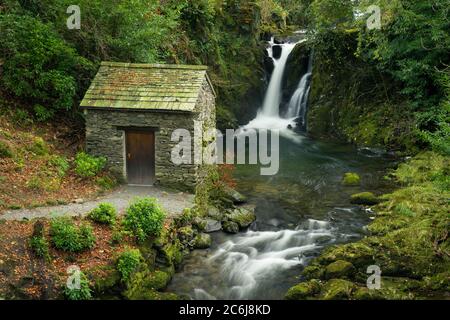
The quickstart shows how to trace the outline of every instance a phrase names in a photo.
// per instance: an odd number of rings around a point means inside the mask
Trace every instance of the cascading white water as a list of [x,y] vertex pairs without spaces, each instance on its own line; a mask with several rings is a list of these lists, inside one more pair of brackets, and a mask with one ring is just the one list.
[[282,79],[288,58],[290,54],[295,47],[297,43],[291,43],[279,44],[282,50],[281,55],[278,59],[275,59],[273,55],[274,38],[272,37],[269,43],[271,45],[267,50],[270,58],[272,58],[274,63],[274,68],[264,100],[262,111],[262,115],[268,117],[279,117],[279,108],[281,100]]
[[308,69],[305,75],[301,79],[297,88],[290,100],[288,107],[287,113],[286,114],[288,118],[300,118],[302,127],[304,127],[306,118],[307,107],[309,92],[311,87],[312,65],[312,56],[311,54],[308,65]]
[[324,239],[329,243],[334,242],[335,237],[328,222],[309,219],[305,225],[293,230],[267,231],[248,231],[235,239],[228,241],[221,245],[214,255],[209,258],[209,263],[217,263],[221,265],[222,278],[227,282],[226,292],[222,291],[219,297],[215,296],[216,292],[211,292],[206,288],[197,288],[194,293],[194,299],[213,299],[217,298],[234,299],[250,298],[264,280],[271,279],[282,271],[300,265],[305,265],[308,260],[307,253],[315,251],[323,246]]

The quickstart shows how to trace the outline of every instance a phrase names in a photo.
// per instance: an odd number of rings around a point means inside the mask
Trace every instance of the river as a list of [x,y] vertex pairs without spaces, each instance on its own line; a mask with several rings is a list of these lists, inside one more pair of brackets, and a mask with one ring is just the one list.
[[[251,165],[238,166],[235,173],[238,183],[238,190],[247,196],[250,203],[256,206],[257,221],[245,232],[235,235],[230,235],[220,232],[213,234],[213,245],[210,249],[194,251],[186,260],[180,270],[173,279],[168,290],[193,299],[282,299],[289,288],[302,280],[298,277],[304,267],[326,247],[334,244],[355,241],[364,236],[366,226],[374,216],[372,211],[350,204],[350,195],[362,191],[371,191],[379,194],[386,192],[388,187],[383,178],[386,172],[387,167],[393,164],[388,155],[367,149],[358,150],[348,145],[320,142],[298,135],[296,140],[281,137],[280,146],[280,170],[275,176],[260,176],[259,166]],[[342,178],[345,172],[357,172],[361,177],[361,186],[342,186]]]

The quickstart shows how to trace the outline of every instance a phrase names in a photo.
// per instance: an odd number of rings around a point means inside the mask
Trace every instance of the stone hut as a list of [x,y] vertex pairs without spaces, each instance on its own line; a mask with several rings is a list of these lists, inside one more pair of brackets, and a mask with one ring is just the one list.
[[[89,154],[107,157],[110,169],[129,184],[136,185],[160,185],[181,190],[193,191],[201,170],[201,164],[193,162],[177,164],[172,161],[172,151],[180,142],[171,140],[175,129],[187,129],[195,142],[193,130],[199,130],[197,124],[201,123],[200,131],[215,127],[215,92],[206,71],[208,67],[192,65],[141,64],[102,62],[97,74],[81,103],[86,118],[86,149]],[[182,154],[183,159],[194,159],[195,146],[192,146],[192,154],[188,155]]]

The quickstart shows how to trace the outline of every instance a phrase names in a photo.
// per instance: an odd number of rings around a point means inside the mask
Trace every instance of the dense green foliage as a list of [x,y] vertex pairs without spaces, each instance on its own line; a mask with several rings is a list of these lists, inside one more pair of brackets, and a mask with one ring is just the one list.
[[47,239],[43,236],[33,236],[30,240],[30,246],[33,251],[35,255],[46,260],[50,259],[49,249],[49,245]]
[[[450,24],[448,20],[449,8],[447,0],[430,1],[397,0],[393,1],[360,1],[356,6],[349,1],[339,0],[314,0],[310,7],[313,35],[313,44],[316,62],[313,82],[313,104],[322,106],[312,110],[312,123],[323,122],[334,123],[335,128],[323,128],[329,132],[335,131],[360,144],[383,145],[414,151],[427,145],[441,152],[450,153],[449,129],[450,109],[449,99],[450,77]],[[381,29],[367,29],[366,24],[369,14],[354,16],[353,11],[365,13],[369,5],[378,5],[381,10]],[[331,105],[325,107],[323,101],[315,101],[321,95],[326,96]]]
[[129,249],[121,253],[117,261],[117,269],[119,272],[123,281],[129,280],[131,276],[137,269],[141,263],[143,259],[139,249]]
[[69,15],[65,10],[74,3],[68,0],[25,1],[15,0],[5,0],[0,9],[0,61],[4,61],[1,82],[6,91],[31,103],[30,110],[39,121],[46,121],[62,110],[64,115],[76,113],[78,102],[86,90],[101,60],[149,63],[157,62],[203,64],[210,66],[210,75],[218,93],[218,102],[221,107],[241,116],[245,115],[259,89],[263,70],[259,67],[263,51],[259,41],[261,33],[273,31],[285,26],[287,12],[276,0],[260,0],[252,2],[244,0],[221,1],[211,0],[171,0],[167,1],[147,0],[116,0],[112,1],[84,0],[76,2],[81,10],[81,30],[69,30],[65,24]]
[[84,152],[81,152],[76,155],[75,160],[75,170],[76,174],[83,178],[87,178],[96,176],[100,172],[102,171],[105,166],[106,162],[106,158],[102,157],[95,157],[88,154]]
[[117,212],[116,208],[112,205],[108,203],[101,203],[98,207],[92,210],[88,215],[88,217],[94,221],[102,224],[106,224],[113,225],[115,222],[117,216]]
[[145,241],[150,236],[158,236],[162,229],[164,220],[166,215],[154,198],[137,198],[130,206],[127,210],[123,223],[126,229],[132,232],[139,242]]
[[51,240],[55,248],[65,251],[72,252],[78,252],[83,251],[87,249],[91,249],[95,244],[96,239],[95,238],[92,227],[88,224],[81,224],[80,226],[76,226],[73,221],[69,218],[57,218],[52,220],[51,224],[50,229]]

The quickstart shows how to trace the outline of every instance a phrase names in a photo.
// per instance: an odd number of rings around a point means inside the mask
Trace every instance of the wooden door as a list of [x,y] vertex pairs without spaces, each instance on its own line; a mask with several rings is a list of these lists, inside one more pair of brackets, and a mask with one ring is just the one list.
[[129,184],[144,185],[153,185],[155,178],[155,136],[153,131],[126,131],[126,157],[127,179]]

